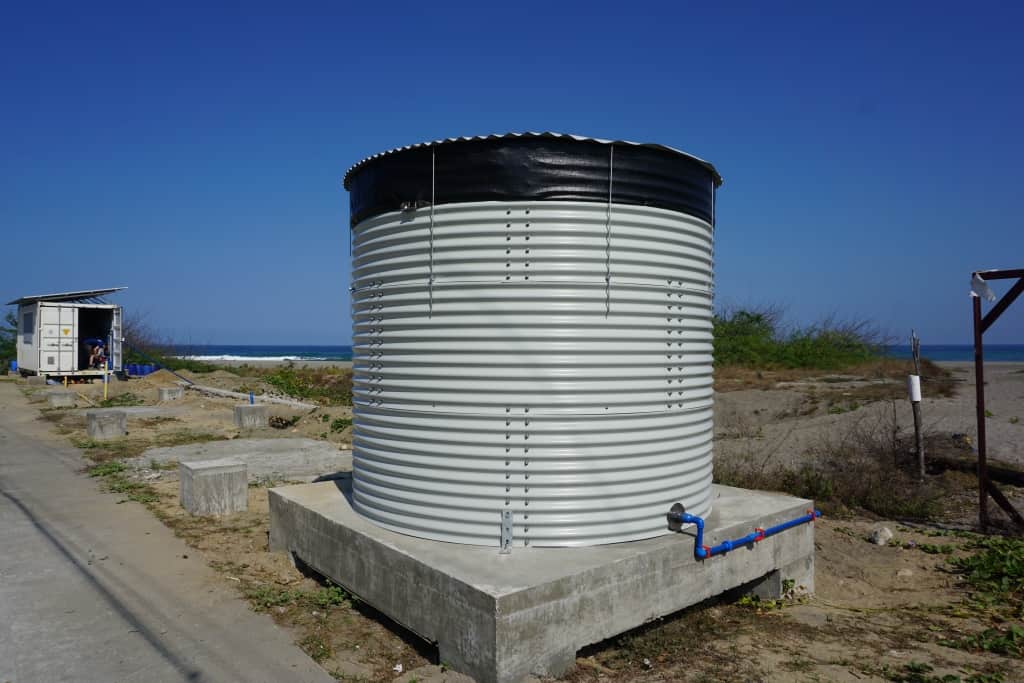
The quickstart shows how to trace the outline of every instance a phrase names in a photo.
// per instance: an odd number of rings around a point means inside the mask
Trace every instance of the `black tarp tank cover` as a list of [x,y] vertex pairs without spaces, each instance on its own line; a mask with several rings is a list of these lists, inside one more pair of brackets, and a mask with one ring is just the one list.
[[455,203],[493,201],[578,201],[652,206],[685,213],[714,224],[715,189],[723,182],[716,169],[708,162],[666,146],[595,139],[552,133],[520,133],[468,138],[455,138],[394,149],[360,161],[345,174],[344,187],[349,191],[351,224],[385,213],[416,207]]

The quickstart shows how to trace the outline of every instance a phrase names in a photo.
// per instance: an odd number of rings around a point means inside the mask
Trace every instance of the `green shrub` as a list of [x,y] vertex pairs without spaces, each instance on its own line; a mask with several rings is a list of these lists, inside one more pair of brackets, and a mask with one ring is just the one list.
[[352,393],[352,373],[350,369],[333,367],[313,368],[303,367],[299,368],[290,363],[284,366],[273,368],[240,367],[232,369],[235,374],[259,378],[287,396],[299,399],[316,401],[329,405],[351,405]]
[[143,405],[144,401],[134,394],[130,392],[126,392],[100,401],[99,405],[102,407],[126,407]]
[[880,355],[882,348],[878,334],[865,322],[842,324],[827,320],[820,324],[783,331],[780,324],[780,314],[774,309],[754,310],[739,309],[716,314],[713,319],[714,349],[715,363],[720,366],[733,365],[764,368],[780,367],[787,368],[837,369],[870,360]]
[[205,362],[187,358],[177,358],[173,356],[158,354],[157,358],[159,364],[163,367],[173,371],[186,370],[198,374],[209,373],[219,369],[215,365]]
[[88,475],[91,477],[104,477],[124,472],[127,468],[121,461],[110,461],[91,467],[88,471]]
[[969,636],[956,643],[956,647],[973,651],[985,651],[1007,656],[1019,657],[1024,654],[1024,628],[1015,624],[1011,624],[1002,628],[989,628],[980,633]]
[[8,311],[4,318],[4,324],[0,326],[0,361],[5,368],[10,360],[15,360],[17,356],[16,344],[17,324],[17,318],[14,312]]
[[983,537],[976,540],[972,547],[981,550],[972,556],[952,558],[951,562],[966,582],[973,590],[972,598],[979,603],[1008,609],[1017,614],[1024,614],[1024,538]]
[[302,605],[312,608],[327,609],[333,607],[349,606],[351,602],[351,597],[344,589],[331,583],[327,583],[313,590],[290,589],[270,584],[261,584],[245,586],[245,595],[254,605],[257,609],[264,610],[276,607]]

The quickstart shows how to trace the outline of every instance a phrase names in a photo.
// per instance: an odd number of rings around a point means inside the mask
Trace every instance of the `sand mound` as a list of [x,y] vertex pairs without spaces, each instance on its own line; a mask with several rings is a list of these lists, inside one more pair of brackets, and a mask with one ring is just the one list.
[[179,378],[169,371],[165,369],[161,369],[157,371],[145,376],[144,381],[157,387],[176,386],[180,382]]

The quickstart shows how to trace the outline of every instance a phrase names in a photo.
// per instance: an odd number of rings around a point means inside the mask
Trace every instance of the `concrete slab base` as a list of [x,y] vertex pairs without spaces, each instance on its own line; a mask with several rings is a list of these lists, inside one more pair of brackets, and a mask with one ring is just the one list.
[[179,386],[177,387],[158,387],[158,400],[162,402],[165,401],[171,401],[181,399],[184,395],[184,388]]
[[148,467],[151,462],[186,462],[230,458],[246,463],[250,481],[311,481],[321,479],[342,477],[352,471],[352,454],[350,450],[339,450],[336,445],[329,442],[305,438],[285,438],[257,439],[240,438],[229,440],[207,442],[149,449],[136,458],[125,462],[136,467]]
[[243,404],[234,406],[234,421],[236,426],[240,429],[251,429],[268,427],[268,417],[266,405]]
[[208,516],[213,515],[225,515],[247,510],[247,498],[248,482],[245,462],[231,459],[201,461],[179,463],[180,499],[181,506],[192,515]]
[[[803,524],[753,545],[704,561],[695,560],[692,530],[637,542],[580,548],[517,548],[505,556],[493,548],[428,541],[385,530],[360,517],[351,507],[351,482],[345,479],[269,490],[271,550],[288,552],[378,610],[439,647],[440,660],[484,683],[514,683],[536,675],[560,675],[573,666],[577,650],[740,586],[766,597],[778,597],[790,580],[798,591],[814,592],[814,524]],[[714,486],[713,513],[706,519],[705,544],[710,545],[803,515],[813,503],[779,494]],[[499,515],[495,512],[495,535],[499,533]]]
[[119,438],[127,435],[127,414],[123,411],[106,409],[86,411],[86,419],[87,433],[90,438],[96,440],[106,440]]
[[49,407],[54,408],[72,408],[76,406],[76,396],[74,392],[62,390],[53,390],[47,394],[47,399]]
[[31,375],[26,378],[27,384],[31,386],[44,386],[47,384],[47,380],[45,376],[35,375]]
[[173,416],[187,415],[188,410],[182,407],[164,406],[120,406],[111,408],[91,408],[86,410],[97,413],[110,412],[120,412],[131,418],[144,417]]

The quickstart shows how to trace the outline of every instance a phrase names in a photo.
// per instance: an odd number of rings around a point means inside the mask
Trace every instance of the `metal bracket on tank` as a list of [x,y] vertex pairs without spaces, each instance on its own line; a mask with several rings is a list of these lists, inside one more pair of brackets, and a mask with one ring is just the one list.
[[510,510],[503,510],[501,513],[500,538],[500,554],[510,554],[512,549],[513,533],[513,512]]
[[409,211],[414,211],[420,208],[431,206],[431,202],[423,199],[412,201],[404,201],[400,203],[400,210],[404,212]]

